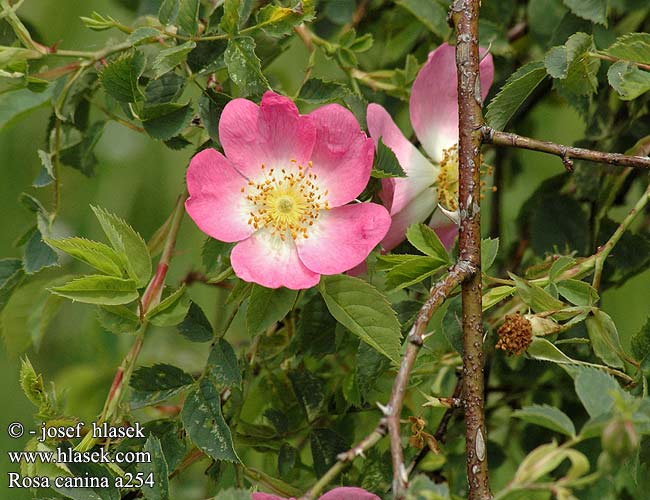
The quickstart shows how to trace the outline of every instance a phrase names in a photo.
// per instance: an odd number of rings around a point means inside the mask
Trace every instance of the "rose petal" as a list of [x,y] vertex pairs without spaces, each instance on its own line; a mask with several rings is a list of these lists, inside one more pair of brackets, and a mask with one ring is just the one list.
[[316,129],[316,141],[311,158],[313,164],[311,169],[318,177],[318,183],[330,192],[327,198],[331,207],[340,206],[354,199],[363,191],[369,180],[373,162],[374,148],[372,142],[361,129],[354,115],[348,110],[338,104],[331,104],[319,108],[309,114]]
[[340,273],[351,269],[360,264],[387,233],[391,220],[387,211],[383,206],[372,203],[358,203],[335,208],[329,211],[322,211],[315,223],[309,230],[309,238],[298,237],[296,244],[300,258],[307,268],[317,273],[330,275]]
[[407,178],[400,178],[382,179],[382,192],[380,196],[392,215],[399,212],[425,189],[434,183],[440,168],[431,164],[411,142],[407,140],[392,119],[388,112],[381,106],[377,104],[369,104],[367,111],[367,120],[369,132],[376,144],[381,140],[394,152],[401,166],[407,174]]
[[361,488],[351,487],[340,487],[332,490],[321,496],[319,500],[381,500],[380,497]]
[[[429,54],[428,60],[421,69],[413,84],[409,105],[411,121],[414,130],[424,149],[434,162],[441,162],[443,149],[449,148],[458,142],[458,124],[457,79],[455,56],[455,48],[445,42]],[[480,55],[483,59],[480,64],[481,95],[484,100],[493,81],[494,69],[493,60],[490,54],[483,58],[486,53],[486,49],[480,49]]]
[[278,496],[271,494],[260,492],[256,492],[251,495],[252,500],[295,500],[295,498],[287,499],[283,497]]
[[287,166],[292,159],[306,165],[311,155],[316,135],[315,129],[309,117],[300,115],[295,105],[290,99],[269,91],[264,94],[260,107],[246,99],[234,99],[225,106],[219,122],[219,137],[226,155],[245,176],[253,178],[259,175],[261,165],[265,164],[268,168],[281,168]]
[[256,283],[269,288],[278,288],[283,286],[292,289],[302,289],[309,288],[318,284],[320,276],[305,266],[300,259],[293,240],[289,237],[283,242],[278,235],[272,235],[270,229],[262,229],[247,239],[237,244],[231,252],[231,264],[236,275],[243,280]]
[[227,242],[239,241],[249,237],[254,231],[252,226],[247,223],[250,207],[241,190],[246,184],[246,179],[234,169],[230,162],[220,153],[213,149],[206,149],[194,156],[191,161],[186,176],[188,189],[190,196],[185,205],[187,212],[201,230],[212,237]]
[[384,250],[388,251],[392,249],[405,239],[405,234],[407,229],[411,224],[423,222],[434,209],[437,204],[437,195],[436,190],[432,188],[427,188],[404,209],[400,212],[392,216],[392,221],[391,226],[385,238],[381,241],[381,245]]

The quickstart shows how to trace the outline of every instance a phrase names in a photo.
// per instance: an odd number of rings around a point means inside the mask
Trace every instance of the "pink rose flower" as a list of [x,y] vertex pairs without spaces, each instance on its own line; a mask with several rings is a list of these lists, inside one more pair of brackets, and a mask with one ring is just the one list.
[[[321,496],[319,500],[382,500],[378,496],[360,488],[352,487],[339,487],[328,492]],[[275,495],[264,493],[252,493],[252,500],[287,500]],[[296,500],[292,498],[288,500]]]
[[326,105],[306,115],[301,115],[292,100],[272,92],[265,92],[260,106],[246,99],[234,99],[225,106],[219,122],[219,136],[225,156],[213,149],[206,149],[193,157],[187,172],[187,184],[190,196],[186,203],[187,212],[201,230],[213,238],[227,242],[238,242],[231,252],[231,263],[236,275],[242,279],[270,288],[285,287],[293,289],[309,288],[317,284],[322,274],[328,275],[341,273],[360,264],[386,234],[390,225],[390,216],[383,206],[371,203],[351,203],[365,188],[372,168],[374,149],[372,140],[367,137],[350,111],[336,104]]
[[[394,153],[408,177],[382,179],[381,199],[390,212],[392,219],[390,230],[380,244],[387,252],[404,240],[406,230],[411,224],[424,221],[438,204],[438,194],[435,186],[442,167],[457,172],[458,116],[457,93],[457,78],[454,47],[444,43],[429,54],[428,60],[420,70],[413,84],[409,105],[411,122],[416,135],[433,164],[405,137],[384,108],[377,104],[369,104],[367,112],[368,131],[376,144],[380,138]],[[457,228],[437,212],[431,224],[447,248],[452,246],[457,233]],[[494,67],[491,55],[482,50],[483,58],[480,65],[481,95],[484,100],[493,81]]]

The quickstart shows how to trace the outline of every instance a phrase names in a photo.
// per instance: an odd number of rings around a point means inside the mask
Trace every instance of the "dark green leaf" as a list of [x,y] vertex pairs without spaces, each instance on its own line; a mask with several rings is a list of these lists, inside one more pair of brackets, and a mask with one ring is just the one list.
[[127,223],[122,219],[106,211],[99,207],[91,207],[101,225],[103,230],[113,247],[125,262],[128,275],[133,279],[138,287],[146,285],[151,274],[151,258],[146,244],[140,235]]
[[37,177],[33,182],[31,186],[38,187],[44,187],[48,185],[54,181],[54,170],[50,154],[42,150],[37,151],[41,164],[41,168]]
[[539,313],[561,309],[565,307],[564,303],[550,295],[550,294],[537,285],[513,274],[509,273],[510,277],[515,281],[517,292],[523,301],[536,312]]
[[97,163],[97,159],[94,154],[94,149],[102,135],[106,122],[102,121],[97,121],[85,131],[83,138],[80,142],[71,147],[61,151],[61,162],[80,171],[87,176],[91,176],[94,172],[94,168]]
[[305,303],[301,310],[300,316],[297,327],[295,341],[300,352],[318,357],[335,352],[335,331],[337,322],[329,312],[323,299],[319,294],[315,294],[309,301]]
[[239,458],[234,450],[231,433],[222,415],[220,395],[216,388],[209,379],[204,378],[199,381],[198,385],[186,398],[181,414],[181,420],[192,442],[213,459],[231,462],[240,462]]
[[132,280],[100,275],[91,275],[75,279],[61,286],[57,286],[50,288],[51,292],[69,299],[85,303],[105,305],[113,305],[126,304],[132,302],[138,298],[136,283]]
[[24,274],[21,259],[8,259],[0,259],[0,312],[2,311],[15,287],[19,285],[23,278]]
[[186,80],[177,74],[172,72],[168,72],[158,79],[151,80],[145,89],[145,100],[148,105],[161,104],[177,100],[182,95]]
[[575,428],[570,418],[563,412],[557,408],[547,405],[531,405],[523,408],[514,412],[513,416],[530,423],[544,427],[551,430],[571,437],[575,435]]
[[375,160],[371,174],[372,177],[378,178],[401,177],[407,177],[407,175],[399,163],[393,151],[384,144],[382,139],[380,138],[377,144]]
[[289,372],[288,375],[297,398],[304,410],[307,417],[308,421],[312,421],[319,416],[325,400],[324,391],[324,383],[319,377],[304,369]]
[[301,88],[298,97],[299,100],[312,104],[324,104],[340,100],[349,95],[349,91],[347,87],[337,82],[330,81],[326,81],[316,78],[312,78],[306,82]]
[[116,100],[120,102],[135,102],[142,99],[143,95],[138,85],[138,80],[142,73],[145,67],[145,57],[140,51],[133,51],[122,55],[111,61],[100,74],[100,82],[108,94]]
[[543,62],[539,61],[534,61],[519,68],[516,72],[509,76],[505,83],[497,95],[492,99],[487,107],[486,120],[491,127],[498,130],[503,130],[521,107],[546,78],[546,71]]
[[297,461],[298,455],[298,450],[292,446],[286,443],[283,443],[280,449],[278,456],[278,474],[282,477],[287,477],[291,473],[295,466]]
[[179,332],[187,339],[194,342],[206,342],[212,339],[213,335],[213,329],[208,319],[202,309],[196,303],[191,302],[187,313],[184,319],[178,326]]
[[180,133],[182,129],[189,125],[190,119],[192,115],[192,109],[189,104],[183,105],[179,103],[168,103],[144,107],[141,115],[143,127],[148,134],[155,139],[163,140],[168,140]]
[[207,367],[210,378],[219,386],[227,387],[240,386],[242,381],[239,367],[236,355],[231,345],[225,339],[221,338],[213,344],[207,363]]
[[138,464],[138,470],[144,474],[145,478],[151,474],[154,479],[153,486],[145,485],[142,488],[142,492],[146,500],[169,500],[168,466],[162,448],[160,440],[153,435],[149,435],[142,450],[148,453],[151,458],[150,462],[144,461]]
[[607,16],[608,0],[563,0],[565,5],[577,16],[592,22],[607,25]]
[[635,334],[631,339],[631,351],[638,361],[650,357],[650,319],[649,317],[645,324],[638,333]]
[[354,376],[360,395],[364,400],[368,400],[370,391],[375,387],[379,378],[389,367],[389,363],[387,359],[367,344],[361,341],[356,354],[356,359],[355,372]]
[[231,79],[237,85],[244,96],[257,93],[261,93],[269,88],[268,82],[262,72],[260,61],[255,52],[255,41],[250,37],[240,37],[229,40],[227,48],[224,55],[226,65]]
[[139,408],[156,404],[166,400],[172,397],[194,383],[193,377],[180,368],[167,364],[158,364],[148,367],[141,367],[134,371],[130,381],[130,385],[133,390],[131,405],[132,408]]
[[650,88],[650,72],[641,70],[633,63],[625,61],[618,61],[611,65],[607,74],[609,83],[614,89],[622,100],[632,100],[647,92]]
[[157,29],[150,27],[138,27],[127,37],[127,41],[134,45],[134,46],[142,42],[161,37],[161,32]]
[[33,274],[44,268],[57,265],[58,263],[58,258],[55,252],[44,242],[40,231],[35,229],[25,246],[23,256],[23,268],[26,274]]
[[412,14],[425,26],[433,33],[443,40],[447,39],[450,32],[450,28],[447,22],[447,9],[436,1],[424,0],[397,0],[397,4],[405,8]]
[[310,435],[311,450],[312,454],[315,474],[319,477],[323,476],[336,461],[339,453],[346,451],[347,445],[343,437],[331,429],[326,428],[320,429],[313,429]]
[[161,5],[158,14],[159,20],[164,24],[177,24],[185,34],[196,35],[198,31],[198,17],[200,0],[164,0]]
[[549,193],[542,196],[532,214],[530,225],[531,245],[537,255],[542,256],[547,252],[562,252],[576,250],[583,255],[588,245],[589,236],[588,231],[589,221],[580,204],[574,199],[569,196]]
[[170,71],[185,60],[188,53],[196,47],[196,42],[190,41],[177,46],[162,50],[156,57],[152,65],[152,68],[154,72],[154,79],[158,79],[163,75]]
[[322,276],[319,289],[332,315],[345,327],[364,341],[396,363],[399,361],[399,353],[401,337],[401,330],[394,311],[385,297],[378,290],[368,283],[360,279],[344,275]]
[[[202,122],[211,139],[217,144],[220,144],[218,126],[221,114],[225,106],[231,99],[228,95],[215,91],[211,89],[207,89],[200,97],[198,103],[199,111]],[[231,245],[223,243],[221,245]]]
[[248,307],[246,314],[246,322],[249,333],[254,335],[266,329],[275,323],[283,319],[292,308],[295,302],[297,295],[297,291],[285,288],[271,289],[263,287],[259,285],[253,285]]

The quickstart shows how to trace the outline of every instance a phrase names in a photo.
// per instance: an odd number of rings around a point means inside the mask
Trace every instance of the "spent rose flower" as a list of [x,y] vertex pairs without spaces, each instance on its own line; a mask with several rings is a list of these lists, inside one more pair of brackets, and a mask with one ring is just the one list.
[[238,242],[231,252],[231,264],[238,278],[271,288],[284,287],[294,289],[308,288],[318,284],[321,275],[339,274],[360,264],[385,235],[390,225],[390,216],[382,205],[370,203],[351,203],[362,191],[368,182],[373,161],[374,147],[351,112],[336,103],[324,106],[302,116],[290,99],[270,91],[265,93],[259,106],[251,101],[240,98],[230,101],[223,110],[219,124],[219,137],[225,156],[213,149],[206,149],[193,157],[187,172],[187,185],[190,196],[185,204],[187,212],[201,230],[213,238],[226,242]]
[[[319,500],[382,500],[378,496],[367,491],[361,488],[353,487],[338,487],[326,493],[319,498]],[[282,497],[265,493],[252,493],[252,500],[287,500]],[[294,497],[288,500],[295,500]]]
[[[376,144],[381,139],[394,152],[407,177],[382,179],[381,199],[389,210],[392,218],[391,228],[381,244],[385,250],[390,250],[403,241],[406,230],[410,224],[424,221],[433,211],[439,201],[451,210],[455,210],[455,199],[449,195],[457,186],[458,156],[457,152],[458,130],[457,79],[454,47],[445,43],[429,54],[428,59],[419,72],[413,84],[409,104],[410,120],[416,135],[433,164],[406,138],[383,107],[375,103],[368,105],[367,116],[368,130]],[[481,49],[482,60],[480,64],[481,97],[485,98],[493,80],[494,69],[492,56]],[[438,218],[437,211],[431,223],[447,248],[453,244],[457,231],[455,224],[441,223],[446,219]]]

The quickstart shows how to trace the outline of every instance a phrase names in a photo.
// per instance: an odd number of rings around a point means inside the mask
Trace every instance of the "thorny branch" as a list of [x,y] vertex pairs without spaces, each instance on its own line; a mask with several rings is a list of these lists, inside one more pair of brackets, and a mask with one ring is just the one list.
[[617,153],[608,153],[554,143],[530,138],[511,133],[498,131],[484,125],[481,129],[484,142],[499,146],[512,147],[548,153],[560,157],[565,165],[570,167],[573,159],[579,159],[614,165],[650,169],[650,158],[642,156],[633,156]]
[[468,495],[469,500],[484,500],[492,498],[489,486],[484,405],[484,364],[483,341],[481,260],[480,189],[480,152],[483,139],[481,129],[483,122],[479,70],[479,50],[478,25],[480,0],[456,0],[451,6],[450,17],[457,34],[456,57],[458,85],[459,139],[459,206],[461,218],[459,230],[459,256],[476,268],[476,272],[462,284],[463,376],[462,400],[466,430],[466,465],[469,490]]

